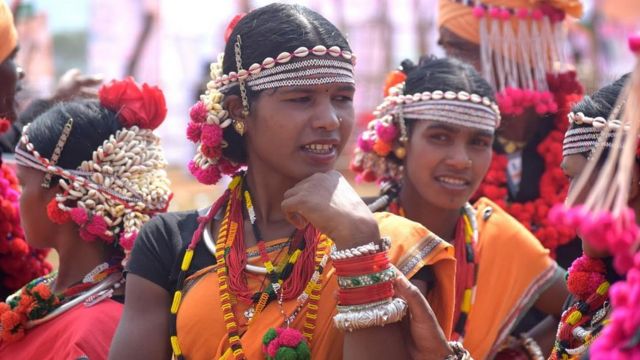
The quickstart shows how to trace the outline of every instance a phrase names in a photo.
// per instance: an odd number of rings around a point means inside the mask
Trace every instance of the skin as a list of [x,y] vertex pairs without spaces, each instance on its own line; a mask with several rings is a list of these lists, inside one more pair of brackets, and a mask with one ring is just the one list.
[[44,174],[37,170],[18,165],[16,173],[22,189],[20,204],[21,224],[24,230],[26,239],[31,246],[38,248],[52,248],[56,250],[59,256],[59,264],[58,275],[51,288],[56,292],[60,292],[72,285],[82,281],[83,277],[97,266],[111,258],[115,254],[102,241],[88,242],[80,238],[78,226],[71,222],[60,224],[54,224],[48,217],[46,211],[47,204],[53,199],[56,193],[62,192],[61,188],[57,185],[47,189],[41,187]]
[[[410,135],[405,162],[405,172],[399,197],[407,217],[420,223],[448,242],[453,241],[460,210],[476,190],[487,171],[491,161],[493,134],[483,131],[426,120],[421,120],[414,125]],[[545,313],[559,318],[564,300],[568,294],[565,283],[560,279],[553,284],[539,297],[534,306]],[[417,348],[434,346],[433,341],[442,342],[439,338],[428,337],[425,330],[432,322],[431,317],[421,318],[416,316],[411,318],[411,322],[418,322],[411,325],[409,346],[412,353],[418,353]],[[551,349],[556,321],[549,320],[543,323],[540,328],[530,334],[546,349]],[[416,277],[411,280],[423,297],[427,295],[427,283]],[[409,304],[420,308],[419,312],[423,313],[427,311],[423,303],[416,301]],[[457,180],[459,185],[446,184],[444,177]]]
[[[570,184],[569,192],[571,192],[576,185],[579,177],[586,166],[588,161],[587,157],[581,154],[572,154],[564,157],[562,162],[561,167]],[[637,163],[634,166],[628,205],[636,210],[640,209],[640,168]],[[582,245],[583,251],[587,256],[595,258],[602,258],[610,256],[608,252],[595,249],[586,241],[582,241]],[[598,171],[595,171],[576,199],[576,204],[583,203],[597,179]],[[636,218],[637,222],[640,222],[640,219]]]
[[[246,127],[245,141],[248,158],[247,180],[252,193],[259,227],[265,240],[287,236],[297,227],[310,223],[334,240],[337,248],[349,248],[380,238],[379,230],[371,212],[345,179],[333,169],[338,155],[343,149],[354,126],[353,87],[342,84],[331,84],[289,88],[283,88],[262,92],[253,103],[248,117],[243,117],[241,100],[236,96],[227,96],[224,105],[229,111],[232,118],[244,122]],[[129,274],[124,313],[112,345],[110,359],[167,359],[171,352],[168,340],[170,295],[165,289],[133,274]],[[329,153],[321,155],[311,153],[303,147],[311,143],[334,145]],[[245,241],[248,247],[256,242],[251,231],[245,231]],[[250,225],[247,218],[244,225],[247,230]],[[220,225],[216,222],[212,225],[215,230]]]
[[20,83],[25,74],[21,67],[17,66],[15,63],[15,58],[19,48],[15,48],[9,56],[0,63],[0,118],[7,118],[12,121],[17,118],[17,113],[15,97],[20,87]]

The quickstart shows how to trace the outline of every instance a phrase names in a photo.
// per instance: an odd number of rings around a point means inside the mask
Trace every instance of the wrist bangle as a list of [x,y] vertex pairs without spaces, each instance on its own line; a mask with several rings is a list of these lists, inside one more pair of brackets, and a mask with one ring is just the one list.
[[455,341],[450,341],[448,343],[452,350],[454,354],[450,355],[449,355],[444,359],[447,360],[473,360],[468,350],[467,350],[463,347],[462,343]]
[[[389,301],[386,301],[374,306],[355,311],[339,312],[333,318],[336,329],[350,331],[368,328],[376,326],[382,326],[400,321],[406,314],[407,310],[407,304],[402,298],[395,298]],[[339,309],[343,309],[347,307],[339,307]]]
[[525,349],[529,356],[533,360],[545,360],[542,350],[538,343],[531,337],[525,334],[520,335],[522,345]]
[[347,259],[380,252],[388,250],[391,246],[391,242],[390,238],[386,237],[381,237],[379,245],[372,242],[352,248],[347,249],[339,250],[334,249],[331,254],[331,260],[340,260]]
[[355,288],[374,285],[384,282],[390,281],[396,278],[396,271],[392,268],[387,268],[387,269],[374,273],[356,276],[346,277],[348,276],[338,276],[338,283],[341,288]]

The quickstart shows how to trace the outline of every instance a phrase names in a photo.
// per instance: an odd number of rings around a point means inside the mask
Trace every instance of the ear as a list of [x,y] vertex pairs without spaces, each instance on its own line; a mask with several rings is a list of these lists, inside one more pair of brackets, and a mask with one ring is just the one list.
[[223,104],[223,108],[227,109],[229,113],[230,118],[236,121],[247,121],[243,114],[243,107],[241,98],[237,95],[230,95],[225,97]]
[[631,182],[629,192],[629,203],[635,202],[640,199],[640,167],[636,161],[633,166]]

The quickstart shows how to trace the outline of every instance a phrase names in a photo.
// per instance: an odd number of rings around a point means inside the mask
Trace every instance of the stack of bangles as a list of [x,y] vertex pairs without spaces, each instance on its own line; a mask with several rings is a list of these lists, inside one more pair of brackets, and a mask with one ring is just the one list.
[[334,317],[334,324],[338,329],[350,331],[389,324],[399,321],[406,315],[407,305],[405,301],[399,298],[393,298],[394,293],[392,281],[396,278],[396,274],[389,260],[387,252],[391,244],[390,239],[382,237],[381,244],[370,243],[355,248],[343,250],[334,250],[331,255],[338,279],[339,287],[337,313]]

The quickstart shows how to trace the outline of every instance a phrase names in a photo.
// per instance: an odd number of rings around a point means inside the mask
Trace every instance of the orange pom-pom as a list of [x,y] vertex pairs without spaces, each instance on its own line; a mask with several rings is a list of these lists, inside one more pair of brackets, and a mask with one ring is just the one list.
[[406,74],[403,72],[399,70],[395,70],[395,71],[390,72],[387,76],[385,80],[384,93],[384,97],[389,96],[389,92],[391,88],[400,83],[404,82],[406,79]]
[[42,300],[48,300],[52,295],[52,293],[50,289],[46,284],[42,283],[36,285],[31,291],[34,295],[38,297]]
[[373,147],[374,152],[379,156],[384,157],[385,157],[389,154],[392,149],[392,148],[391,144],[385,142],[380,140],[377,140]]

